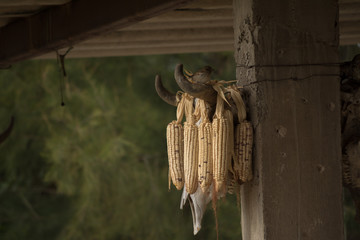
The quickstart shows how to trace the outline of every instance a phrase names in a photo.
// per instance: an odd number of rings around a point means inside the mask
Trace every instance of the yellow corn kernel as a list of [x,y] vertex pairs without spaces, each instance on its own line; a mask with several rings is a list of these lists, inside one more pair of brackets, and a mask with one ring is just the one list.
[[[184,182],[184,158],[183,156],[184,152],[183,129],[182,125],[176,121],[173,121],[167,125],[167,148],[168,152],[169,170],[169,176],[175,186],[178,190],[182,189]],[[170,188],[170,181],[169,183],[169,190]]]

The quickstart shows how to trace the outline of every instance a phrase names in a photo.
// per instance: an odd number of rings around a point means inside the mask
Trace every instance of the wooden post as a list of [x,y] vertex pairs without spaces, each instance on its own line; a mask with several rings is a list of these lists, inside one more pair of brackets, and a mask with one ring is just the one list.
[[342,189],[340,157],[340,129],[339,70],[337,64],[338,60],[338,5],[336,0],[276,0],[272,1],[262,0],[234,0],[235,57],[237,65],[237,77],[239,85],[243,85],[249,94],[250,116],[255,126],[254,177],[253,181],[242,186],[241,192],[243,240],[287,240],[306,239],[327,240],[332,239],[343,240],[343,228]]

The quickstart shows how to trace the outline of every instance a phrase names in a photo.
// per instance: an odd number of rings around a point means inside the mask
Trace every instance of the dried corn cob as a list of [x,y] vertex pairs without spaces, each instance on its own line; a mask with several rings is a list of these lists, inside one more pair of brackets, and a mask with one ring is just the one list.
[[226,180],[226,176],[228,169],[228,154],[227,149],[229,129],[228,122],[223,118],[215,118],[212,123],[213,133],[213,175],[215,182],[215,186],[216,192],[223,188],[223,184],[224,184]]
[[212,166],[213,162],[212,153],[212,126],[209,120],[205,100],[199,100],[200,104],[201,120],[199,127],[199,157],[198,180],[201,188],[204,193],[211,184],[213,179],[212,172]]
[[174,185],[179,190],[183,188],[184,182],[183,156],[183,129],[182,125],[176,122],[177,121],[173,121],[167,125],[167,144],[168,150],[169,170],[170,176]]
[[217,99],[216,110],[212,124],[213,134],[213,176],[215,183],[215,191],[218,192],[223,190],[225,186],[227,176],[229,159],[230,155],[229,146],[230,142],[229,141],[230,131],[229,120],[224,117],[224,101],[219,93]]
[[198,153],[199,149],[198,142],[198,130],[195,124],[195,120],[193,104],[194,98],[189,95],[185,95],[185,109],[186,121],[184,124],[184,167],[185,183],[186,191],[191,194],[197,191],[198,185],[197,179],[198,173]]
[[244,121],[236,126],[235,147],[235,155],[237,158],[237,167],[235,168],[235,172],[238,178],[242,182],[246,182],[251,180],[253,176],[252,175],[252,154],[253,136],[253,132],[251,122]]
[[170,188],[170,178],[173,183],[178,190],[182,189],[184,182],[184,159],[183,155],[184,153],[183,128],[181,124],[182,119],[184,114],[184,103],[185,99],[183,97],[179,103],[177,107],[177,120],[172,122],[168,124],[167,129],[167,144],[169,167],[169,190]]
[[251,180],[253,176],[252,173],[252,157],[253,135],[253,131],[251,123],[245,120],[246,118],[246,109],[240,93],[236,88],[229,88],[231,96],[235,103],[238,111],[238,118],[239,122],[235,129],[235,139],[234,152],[235,150],[234,159],[234,171],[237,178],[240,182],[246,182]]

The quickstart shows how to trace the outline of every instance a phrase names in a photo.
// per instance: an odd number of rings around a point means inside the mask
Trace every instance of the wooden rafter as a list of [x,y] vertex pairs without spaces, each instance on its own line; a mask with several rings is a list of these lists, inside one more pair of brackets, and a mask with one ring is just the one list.
[[63,5],[49,8],[36,14],[14,22],[0,29],[0,67],[5,67],[15,62],[34,57],[68,46],[73,45],[89,38],[117,29],[128,26],[177,7],[192,0],[135,0],[129,1],[107,0],[102,0],[100,5],[98,0],[76,0]]

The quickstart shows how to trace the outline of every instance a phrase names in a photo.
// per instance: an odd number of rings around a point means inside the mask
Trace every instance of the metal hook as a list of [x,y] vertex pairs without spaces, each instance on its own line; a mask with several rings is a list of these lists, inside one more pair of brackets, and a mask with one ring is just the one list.
[[62,78],[60,80],[60,88],[61,102],[61,106],[65,106],[63,94],[63,90],[64,80],[67,76],[66,70],[65,67],[65,58],[68,53],[74,48],[72,46],[67,49],[67,50],[64,54],[60,54],[58,50],[56,50],[57,56],[57,61],[59,65],[60,70],[62,74]]

